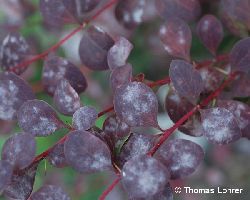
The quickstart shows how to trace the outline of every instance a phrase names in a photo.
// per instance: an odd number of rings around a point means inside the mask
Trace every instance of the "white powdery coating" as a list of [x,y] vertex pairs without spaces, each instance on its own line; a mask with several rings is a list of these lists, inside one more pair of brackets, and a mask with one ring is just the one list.
[[13,170],[11,165],[7,162],[6,161],[0,160],[0,193],[9,182],[11,179],[12,174],[12,170]]
[[202,127],[204,132],[204,136],[210,141],[217,144],[227,144],[231,142],[235,141],[241,137],[241,132],[236,121],[233,114],[231,112],[224,108],[212,108],[201,112],[202,120]]
[[14,107],[15,104],[18,100],[17,96],[19,91],[19,89],[12,80],[10,80],[5,84],[0,82],[0,118],[3,119],[12,119],[16,112],[16,110]]
[[56,106],[59,111],[60,112],[66,115],[70,115],[74,113],[77,109],[79,109],[81,105],[80,98],[77,93],[67,80],[63,79],[59,82],[54,95],[54,102]]
[[122,170],[122,182],[126,190],[130,195],[131,196],[135,198],[143,198],[152,196],[162,191],[168,180],[169,176],[167,169],[159,161],[154,158],[146,156],[141,156],[139,157],[135,157],[127,162],[125,164]]
[[173,139],[175,140],[171,140],[168,144],[164,144],[157,153],[156,156],[167,166],[170,171],[171,177],[172,179],[183,178],[193,173],[200,163],[204,156],[204,153],[202,149],[199,145],[188,140],[180,139]]
[[116,90],[114,101],[115,110],[119,118],[121,118],[124,122],[133,127],[138,126],[157,126],[157,118],[158,106],[157,97],[149,87],[142,83],[136,82],[132,82],[122,86]]
[[36,192],[31,196],[31,200],[70,200],[69,196],[63,191],[63,189],[57,186],[53,185],[45,185]]
[[21,107],[18,113],[18,122],[20,127],[26,132],[31,134],[35,136],[46,136],[54,132],[63,126],[62,122],[59,120],[55,111],[46,102],[38,100],[32,100],[24,103]]
[[212,91],[216,89],[215,87],[215,83],[219,82],[218,81],[218,77],[211,71],[211,73],[208,68],[204,68],[200,69],[200,74],[204,84],[204,88],[210,91]]
[[110,152],[106,144],[98,138],[90,133],[86,131],[74,131],[72,132],[71,132],[65,144],[64,149],[65,156],[68,164],[70,165],[76,170],[83,173],[90,173],[102,171],[110,169],[111,165],[111,157]]
[[98,114],[95,108],[90,106],[85,106],[80,108],[73,114],[72,123],[74,128],[78,130],[86,130],[94,126],[95,122],[98,117]]
[[111,70],[117,67],[120,67],[126,64],[127,59],[130,53],[133,48],[133,46],[127,39],[123,37],[119,37],[117,41],[115,43],[110,49],[108,52],[107,57],[107,59],[109,67]]

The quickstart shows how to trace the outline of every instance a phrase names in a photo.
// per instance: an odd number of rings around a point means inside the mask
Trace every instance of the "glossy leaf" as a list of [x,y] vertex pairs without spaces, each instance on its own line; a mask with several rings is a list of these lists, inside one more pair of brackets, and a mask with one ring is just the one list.
[[230,53],[230,60],[231,68],[235,71],[250,72],[250,37],[247,37],[237,42],[232,49]]
[[63,122],[59,119],[55,111],[50,105],[45,102],[41,100],[31,100],[26,102],[21,106],[21,107],[18,112],[18,123],[21,128],[26,132],[31,134],[35,136],[47,136],[59,129],[64,127],[64,126]]
[[60,80],[64,79],[68,80],[70,84],[75,90],[78,94],[84,91],[87,87],[87,83],[85,78],[79,68],[78,68],[73,64],[67,60],[61,57],[56,56],[52,54],[50,54],[45,60],[43,68],[42,81],[45,88],[48,93],[53,95]]
[[204,85],[201,76],[197,70],[190,64],[184,61],[180,60],[173,60],[170,65],[169,74],[174,87],[179,94],[180,95],[184,97],[185,97],[192,102],[194,102],[198,99],[200,94],[203,90],[204,89]]
[[111,157],[110,152],[106,144],[101,140],[92,134],[86,131],[74,131],[69,134],[68,138],[65,143],[64,150],[65,156],[69,165],[70,165],[77,171],[83,173],[89,173],[98,172],[111,169],[112,165],[111,164]]
[[70,199],[67,193],[60,187],[53,185],[46,185],[42,187],[31,196],[30,200],[70,200]]
[[169,179],[169,174],[167,168],[159,161],[152,157],[150,157],[145,155],[143,156],[135,157],[126,162],[122,170],[122,183],[125,189],[129,195],[133,198],[148,198],[164,190],[164,188]]
[[55,91],[53,99],[54,101],[54,103],[59,112],[60,112],[65,115],[73,115],[73,114],[76,110],[80,108],[81,105],[80,98],[77,93],[67,80],[63,79],[58,83],[58,85]]
[[228,110],[227,109],[218,107],[219,108],[214,108],[203,110],[201,111],[201,115],[203,132],[204,136],[211,142],[217,144],[227,144],[238,140],[241,136],[241,131],[235,118],[233,114]]
[[132,127],[145,126],[152,126],[157,127],[158,125],[157,121],[158,105],[157,98],[153,91],[146,85],[137,81],[122,85],[120,88],[117,88],[114,97],[114,106],[117,116],[123,121]]
[[25,61],[31,54],[30,48],[27,42],[20,34],[16,33],[9,33],[11,34],[7,35],[0,46],[0,64],[1,68],[5,71],[12,71],[16,73],[16,74],[20,74],[24,72],[28,66],[24,67],[17,67],[20,63]]
[[0,119],[7,120],[12,120],[16,118],[16,114],[18,110],[23,103],[28,100],[34,99],[35,97],[34,93],[33,93],[31,88],[25,81],[14,74],[12,73],[6,72],[4,73],[0,73]]
[[112,38],[105,32],[99,27],[95,26],[90,26],[89,28],[84,31],[80,44],[79,49],[79,53],[82,63],[87,67],[92,70],[106,70],[108,69],[107,56],[108,51],[114,44],[114,42]]
[[160,28],[159,35],[162,42],[166,51],[172,56],[184,59],[188,61],[190,60],[190,51],[192,38],[192,34],[190,29],[188,25],[183,21],[177,18],[169,18]]
[[193,173],[197,168],[203,159],[204,157],[204,152],[202,148],[197,144],[191,141],[182,139],[174,139],[166,143],[164,143],[156,154],[156,157],[160,159],[168,169],[170,173],[171,177],[171,179],[176,179],[183,178]]
[[36,150],[36,143],[35,139],[32,135],[25,133],[19,133],[10,137],[5,143],[2,150],[2,160],[8,161],[12,166],[18,169],[22,169],[30,165],[33,160],[35,156]]
[[200,4],[198,0],[155,0],[156,4],[157,11],[159,12],[160,16],[167,20],[168,19],[171,17],[177,17],[188,22],[196,20],[199,16],[201,12],[201,8]]
[[119,37],[115,42],[115,43],[109,50],[107,55],[107,59],[109,67],[111,70],[125,65],[128,57],[130,53],[133,48],[133,46],[127,39],[123,37]]
[[98,114],[95,108],[90,106],[86,106],[79,108],[74,114],[72,120],[72,124],[75,129],[80,130],[87,130],[91,128],[91,127],[95,125],[95,121],[97,120],[98,116]]
[[200,39],[207,49],[214,55],[216,54],[217,49],[219,46],[224,36],[223,29],[221,22],[213,15],[204,15],[200,20],[197,25],[197,33]]
[[118,68],[113,69],[110,76],[110,83],[113,91],[114,91],[118,88],[125,84],[128,84],[132,79],[132,66],[129,64],[126,65]]

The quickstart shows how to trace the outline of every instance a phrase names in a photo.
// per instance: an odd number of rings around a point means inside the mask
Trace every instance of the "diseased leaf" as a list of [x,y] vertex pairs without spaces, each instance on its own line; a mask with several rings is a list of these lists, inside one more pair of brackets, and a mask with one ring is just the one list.
[[8,161],[14,168],[19,169],[23,169],[29,165],[30,165],[34,158],[35,158],[36,148],[36,143],[35,139],[32,135],[25,133],[19,133],[10,137],[5,143],[2,150],[2,160]]
[[129,196],[133,198],[149,198],[158,193],[164,190],[164,188],[167,183],[169,179],[169,174],[167,168],[159,161],[152,157],[144,155],[144,156],[135,157],[126,162],[123,167],[122,172],[122,183]]
[[170,18],[160,27],[159,36],[163,44],[166,51],[172,56],[184,59],[188,61],[190,60],[190,51],[192,39],[192,34],[190,29],[188,25],[183,21],[178,18]]
[[30,100],[35,98],[35,96],[31,88],[25,81],[14,74],[9,72],[3,72],[5,73],[0,73],[0,119],[7,120],[11,120],[16,119],[17,112],[20,107],[25,101]]
[[12,71],[17,74],[20,74],[24,72],[28,66],[24,67],[17,67],[18,65],[27,59],[31,55],[31,51],[29,46],[26,40],[18,33],[9,33],[11,34],[7,35],[0,46],[0,64],[1,68],[5,71]]
[[2,160],[0,160],[0,194],[1,194],[3,190],[9,183],[11,179],[13,171],[13,167],[12,166],[9,162]]
[[179,94],[180,95],[184,97],[185,97],[192,102],[196,102],[199,97],[200,93],[204,90],[204,85],[201,76],[197,70],[190,64],[184,61],[180,60],[173,60],[170,65],[169,74],[174,87]]
[[98,115],[98,114],[95,108],[90,106],[85,106],[80,108],[73,114],[72,123],[73,127],[78,130],[87,130],[94,126],[96,119],[97,121]]
[[49,94],[53,95],[60,80],[64,79],[68,80],[70,84],[75,90],[78,94],[82,93],[87,87],[87,83],[85,78],[79,68],[78,68],[73,64],[67,60],[61,57],[56,56],[52,54],[50,54],[46,59],[44,63],[42,78],[42,81],[44,86],[46,90]]
[[201,111],[201,115],[203,132],[204,136],[211,142],[217,144],[221,144],[221,145],[230,143],[238,140],[241,136],[241,131],[235,118],[233,114],[228,110],[224,108],[216,107],[218,108],[214,108],[203,110]]
[[80,44],[79,49],[79,53],[82,63],[87,67],[92,70],[106,70],[108,69],[107,56],[108,51],[114,44],[114,42],[112,38],[105,32],[99,27],[95,26],[90,26],[89,28],[84,31]]
[[68,138],[65,143],[64,150],[65,156],[68,163],[70,165],[77,171],[83,173],[89,173],[98,172],[111,169],[112,168],[110,151],[107,145],[101,140],[92,134],[86,131],[73,131],[69,134]]
[[77,93],[67,80],[63,79],[61,80],[60,80],[54,94],[53,101],[54,99],[54,104],[55,104],[59,112],[60,112],[65,115],[73,115],[73,114],[76,110],[80,108],[81,105],[80,98]]
[[133,48],[133,46],[127,39],[123,37],[119,37],[115,42],[115,43],[109,50],[107,55],[107,59],[109,67],[112,70],[118,67],[121,67],[125,65],[128,57],[130,53]]
[[157,98],[153,91],[146,85],[137,81],[122,85],[120,88],[117,88],[114,97],[114,106],[117,116],[123,121],[132,127],[145,126],[151,126],[158,127],[157,118],[158,109],[158,105]]
[[67,164],[64,152],[64,143],[60,143],[62,144],[57,144],[48,155],[47,158],[47,159],[51,165],[56,166],[54,167],[61,168],[66,166],[69,164]]
[[26,132],[31,134],[35,136],[43,136],[41,137],[47,136],[59,129],[64,127],[64,126],[63,122],[59,119],[55,111],[50,105],[45,102],[41,100],[29,100],[31,101],[26,101],[21,107],[18,112],[18,123],[21,128]]
[[156,156],[168,169],[170,173],[171,177],[171,179],[176,179],[183,178],[193,173],[197,168],[203,159],[204,157],[204,152],[202,148],[197,144],[188,140],[180,139],[174,139],[166,143],[164,143],[160,148],[158,152],[156,152]]

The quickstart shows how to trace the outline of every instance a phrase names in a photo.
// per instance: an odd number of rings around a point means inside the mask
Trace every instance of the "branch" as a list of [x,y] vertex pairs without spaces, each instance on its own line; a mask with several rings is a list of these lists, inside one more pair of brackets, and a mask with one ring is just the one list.
[[105,200],[105,199],[108,195],[115,187],[119,182],[121,180],[121,176],[119,174],[117,177],[112,183],[102,194],[99,198],[99,200]]

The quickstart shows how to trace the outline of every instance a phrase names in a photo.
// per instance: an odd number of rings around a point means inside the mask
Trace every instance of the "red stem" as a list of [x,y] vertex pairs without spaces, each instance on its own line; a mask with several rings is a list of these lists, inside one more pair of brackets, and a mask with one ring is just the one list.
[[106,114],[107,113],[108,113],[114,110],[114,106],[110,106],[110,107],[106,109],[98,114],[98,117],[100,117]]
[[105,200],[105,199],[108,195],[114,188],[119,182],[121,180],[121,176],[119,174],[118,176],[112,183],[102,194],[99,198],[99,200]]
[[208,66],[213,64],[219,62],[227,61],[229,57],[228,54],[221,54],[223,55],[218,55],[215,59],[205,60],[201,62],[196,63],[195,65],[196,69],[200,69],[200,68]]
[[117,0],[112,0],[104,6],[99,10],[98,10],[96,14],[87,21],[80,25],[67,35],[57,43],[48,49],[44,52],[35,56],[32,58],[28,60],[26,60],[15,66],[10,68],[12,72],[16,72],[17,69],[25,67],[31,64],[36,61],[44,58],[50,53],[56,50],[72,37],[77,33],[83,29],[87,24],[95,19],[107,9],[111,7]]

